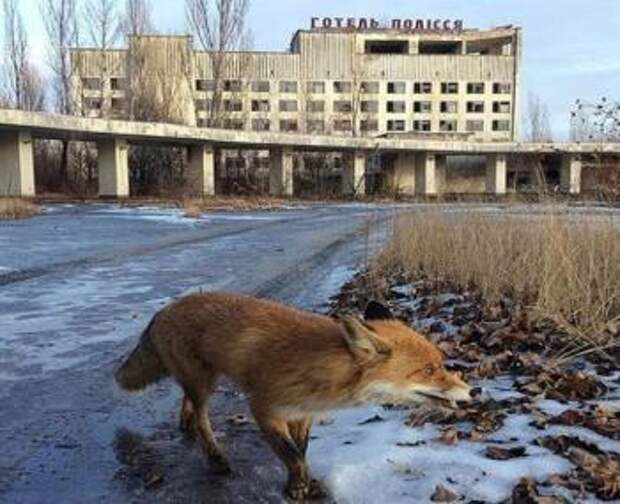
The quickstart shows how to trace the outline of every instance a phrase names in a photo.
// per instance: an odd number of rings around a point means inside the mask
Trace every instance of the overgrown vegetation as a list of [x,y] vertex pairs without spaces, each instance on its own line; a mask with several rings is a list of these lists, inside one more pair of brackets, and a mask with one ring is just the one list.
[[41,212],[39,206],[32,202],[21,198],[0,198],[0,219],[10,220],[31,217]]
[[255,196],[257,197],[220,197],[198,198],[187,198],[180,201],[180,205],[187,217],[198,217],[205,212],[216,210],[249,211],[256,210],[267,211],[280,209],[291,204],[291,202],[285,199]]
[[566,214],[550,211],[540,215],[512,215],[452,213],[436,210],[400,217],[395,224],[391,243],[374,265],[372,278],[381,278],[396,272],[412,280],[424,278],[443,286],[449,284],[459,290],[475,291],[487,313],[510,305],[513,316],[521,315],[536,323],[551,323],[567,336],[567,346],[562,356],[567,357],[595,349],[602,351],[618,345],[617,336],[620,325],[620,223],[606,215],[581,217],[576,213]]

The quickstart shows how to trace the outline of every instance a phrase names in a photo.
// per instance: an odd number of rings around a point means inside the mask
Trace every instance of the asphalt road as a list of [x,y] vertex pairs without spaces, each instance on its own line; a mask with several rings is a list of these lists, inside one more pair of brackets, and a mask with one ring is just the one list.
[[172,210],[126,209],[103,205],[53,207],[44,216],[0,225],[0,503],[151,502],[259,503],[283,501],[281,490],[286,476],[252,424],[234,416],[246,414],[244,399],[227,385],[222,385],[212,399],[212,418],[236,471],[229,479],[210,473],[196,444],[182,437],[176,419],[181,394],[175,384],[166,381],[137,396],[119,392],[111,378],[120,358],[135,344],[140,332],[156,310],[174,298],[194,289],[239,291],[278,299],[310,309],[321,310],[331,293],[363,263],[385,235],[394,208],[363,205],[316,206],[273,213],[218,213],[197,221],[183,218]]

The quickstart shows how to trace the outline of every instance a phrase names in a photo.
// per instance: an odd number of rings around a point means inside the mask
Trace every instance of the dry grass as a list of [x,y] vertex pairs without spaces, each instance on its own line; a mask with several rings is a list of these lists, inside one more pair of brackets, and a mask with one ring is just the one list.
[[620,223],[612,217],[567,215],[550,212],[542,215],[520,216],[446,213],[439,210],[400,217],[395,224],[392,242],[376,262],[374,276],[388,271],[400,271],[409,278],[425,277],[478,293],[484,306],[489,310],[508,300],[517,309],[522,308],[531,320],[550,322],[570,336],[566,356],[611,344],[616,346],[620,317]]
[[6,220],[10,220],[31,217],[38,214],[40,211],[40,207],[31,201],[19,198],[0,198],[0,219]]
[[188,198],[184,199],[179,202],[180,207],[184,210],[187,217],[197,217],[205,212],[217,210],[242,211],[250,211],[254,210],[267,211],[272,211],[281,209],[293,205],[290,200],[267,197],[211,197],[209,198]]

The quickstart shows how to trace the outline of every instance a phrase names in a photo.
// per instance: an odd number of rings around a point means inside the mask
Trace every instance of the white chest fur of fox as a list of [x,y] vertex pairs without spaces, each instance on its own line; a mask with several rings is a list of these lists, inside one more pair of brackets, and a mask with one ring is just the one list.
[[138,390],[165,377],[172,377],[185,392],[181,416],[181,428],[195,428],[214,468],[228,472],[229,464],[213,435],[208,414],[208,399],[219,377],[226,376],[245,392],[249,399],[252,412],[267,441],[290,472],[286,492],[293,499],[319,498],[325,494],[322,484],[311,477],[305,459],[312,419],[315,414],[367,403],[392,403],[415,404],[427,401],[469,401],[471,388],[459,378],[445,369],[441,352],[421,335],[393,318],[385,306],[372,302],[367,306],[364,322],[351,316],[337,320],[256,298],[224,293],[203,293],[186,296],[156,314],[141,336],[140,342],[116,373],[117,383],[126,390]]

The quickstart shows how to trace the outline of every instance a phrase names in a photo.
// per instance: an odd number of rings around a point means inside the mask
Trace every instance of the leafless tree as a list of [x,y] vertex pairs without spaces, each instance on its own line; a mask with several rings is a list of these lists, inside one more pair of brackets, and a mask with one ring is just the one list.
[[[71,76],[70,47],[76,40],[78,36],[77,25],[77,0],[41,0],[40,9],[45,25],[48,39],[48,63],[53,77],[54,93],[54,106],[57,111],[64,114],[72,114],[74,109],[74,103],[71,84]],[[61,142],[60,182],[64,184],[67,180],[69,160],[69,145],[67,141]]]
[[122,26],[123,31],[126,36],[134,36],[154,32],[154,25],[152,21],[152,6],[150,0],[126,0],[125,14]]
[[592,103],[577,99],[571,111],[571,136],[574,141],[620,141],[620,101],[611,100],[606,97],[602,97],[600,101]]
[[553,137],[549,119],[549,113],[547,105],[542,101],[540,97],[534,94],[530,94],[528,100],[528,107],[526,119],[526,130],[527,140],[534,142],[549,142],[553,141]]
[[223,81],[227,68],[227,53],[241,48],[247,45],[249,38],[249,34],[246,28],[246,19],[250,4],[249,0],[186,0],[186,13],[189,26],[193,35],[204,51],[208,53],[210,60],[214,85],[210,112],[211,126],[221,126]]
[[67,114],[71,114],[73,110],[73,100],[71,94],[71,72],[69,56],[70,45],[75,42],[77,35],[76,0],[41,0],[40,9],[44,21],[48,39],[48,61],[54,80],[55,94],[57,111]]
[[19,11],[16,0],[2,0],[2,13],[4,20],[4,44],[7,57],[5,64],[5,96],[10,105],[18,109],[25,109],[24,82],[28,66],[28,41],[21,14]]

